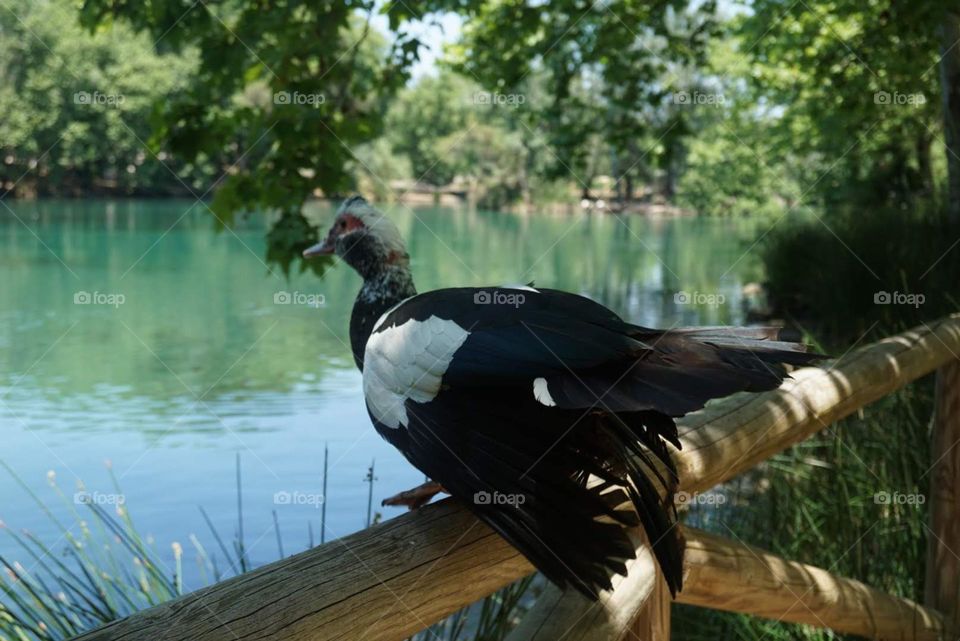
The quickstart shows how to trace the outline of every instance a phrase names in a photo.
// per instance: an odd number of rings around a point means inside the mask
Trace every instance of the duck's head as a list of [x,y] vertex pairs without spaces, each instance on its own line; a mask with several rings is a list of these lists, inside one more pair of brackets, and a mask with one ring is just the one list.
[[409,262],[409,256],[399,230],[394,223],[360,196],[354,196],[343,202],[339,208],[329,232],[324,240],[303,251],[304,258],[336,254],[366,279],[374,277],[391,267],[406,267]]

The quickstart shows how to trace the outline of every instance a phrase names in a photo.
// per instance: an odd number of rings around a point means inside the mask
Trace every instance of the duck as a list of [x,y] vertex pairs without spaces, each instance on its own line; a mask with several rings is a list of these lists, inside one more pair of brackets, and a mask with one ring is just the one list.
[[416,509],[441,492],[451,494],[522,554],[550,581],[596,601],[637,554],[629,532],[642,526],[672,595],[682,590],[683,550],[673,498],[679,479],[669,448],[682,448],[675,419],[702,408],[707,401],[739,392],[761,392],[778,388],[791,367],[805,366],[821,357],[773,327],[699,327],[659,330],[632,324],[598,302],[573,293],[530,285],[449,288],[417,293],[406,245],[397,225],[360,195],[343,200],[324,239],[302,251],[305,259],[336,255],[362,278],[349,323],[350,350],[360,372],[366,408],[375,430],[430,480],[385,502]]

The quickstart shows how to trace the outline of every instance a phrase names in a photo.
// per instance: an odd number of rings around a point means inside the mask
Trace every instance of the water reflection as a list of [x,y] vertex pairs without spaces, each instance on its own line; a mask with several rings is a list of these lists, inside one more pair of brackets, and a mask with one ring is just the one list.
[[[47,469],[86,479],[91,486],[104,477],[100,461],[111,458],[141,522],[164,541],[204,530],[195,511],[198,504],[231,523],[233,450],[244,454],[250,531],[270,531],[273,493],[317,487],[324,443],[330,443],[332,461],[328,532],[338,536],[361,527],[366,505],[362,476],[372,457],[377,457],[377,500],[423,479],[371,432],[348,346],[347,322],[360,279],[345,267],[334,267],[322,281],[306,273],[283,278],[264,266],[264,223],[260,216],[241,221],[234,230],[214,233],[208,213],[187,201],[73,202],[13,203],[22,223],[6,213],[0,220],[0,260],[5,272],[0,298],[0,422],[6,459],[32,484],[41,485]],[[749,253],[750,223],[685,218],[660,220],[604,215],[545,216],[399,206],[387,208],[407,239],[419,290],[448,286],[530,282],[592,296],[635,323],[653,325],[740,323],[740,286],[755,275],[758,264]],[[8,478],[0,478],[6,521],[42,529],[34,508]],[[318,516],[307,506],[287,506],[280,518],[292,541],[305,541],[305,522]],[[715,296],[713,302],[677,303],[677,291]],[[309,214],[328,223],[333,209],[317,204]],[[291,304],[296,295],[323,305]]]
[[[182,202],[93,204],[45,203],[18,206],[43,243],[12,219],[1,228],[5,262],[14,267],[0,295],[6,386],[24,378],[10,393],[25,389],[82,403],[83,394],[115,402],[119,398],[174,401],[165,411],[176,411],[178,399],[201,395],[212,398],[266,391],[308,390],[331,371],[352,369],[347,346],[346,324],[359,279],[346,268],[334,268],[322,282],[306,273],[287,280],[269,273],[263,262],[263,228],[255,218],[233,232],[211,233],[208,217],[197,207],[170,229],[188,206]],[[668,326],[678,322],[730,323],[739,320],[740,266],[724,280],[717,280],[737,259],[742,250],[735,226],[728,222],[690,219],[650,220],[599,215],[544,217],[435,209],[390,211],[409,241],[413,269],[421,291],[449,285],[529,282],[583,293],[601,301],[637,323]],[[723,295],[725,304],[678,305],[673,296],[678,291]],[[299,293],[301,301],[323,299],[323,306],[275,303],[278,292]],[[101,304],[74,304],[78,292],[100,297]],[[313,213],[319,220],[330,219],[329,208],[316,206]],[[122,304],[109,304],[108,295],[122,296]]]

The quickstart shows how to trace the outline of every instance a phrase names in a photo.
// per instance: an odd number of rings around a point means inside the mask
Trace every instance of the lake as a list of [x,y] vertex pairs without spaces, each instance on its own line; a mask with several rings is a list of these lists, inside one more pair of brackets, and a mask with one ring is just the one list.
[[[367,517],[367,469],[375,458],[374,503],[424,479],[372,430],[362,399],[360,376],[349,357],[347,324],[359,278],[340,264],[320,279],[309,273],[285,276],[263,264],[265,219],[255,215],[226,231],[216,231],[205,208],[188,201],[7,201],[15,216],[0,208],[0,256],[5,272],[0,296],[0,456],[40,497],[68,516],[81,479],[90,501],[116,502],[107,460],[140,530],[152,535],[161,558],[169,559],[171,542],[183,542],[191,559],[188,536],[195,533],[210,550],[215,546],[198,508],[202,505],[225,538],[237,530],[236,455],[241,457],[244,541],[255,565],[277,558],[274,511],[287,555],[307,547],[309,522],[319,542],[324,447],[329,449],[325,536],[333,539],[364,527]],[[741,286],[759,277],[750,222],[693,218],[652,219],[604,214],[532,215],[395,206],[386,208],[408,240],[414,274],[420,291],[447,286],[534,283],[584,294],[607,305],[632,322],[652,326],[739,323],[743,320]],[[0,518],[13,528],[28,528],[53,546],[64,542],[13,478],[0,469]],[[0,538],[0,554],[15,560],[24,556],[7,537]],[[309,215],[329,223],[333,208],[314,203]],[[46,479],[51,470],[66,500],[61,501]],[[188,586],[197,587],[198,570],[185,568]],[[398,508],[385,508],[383,518],[398,515]]]

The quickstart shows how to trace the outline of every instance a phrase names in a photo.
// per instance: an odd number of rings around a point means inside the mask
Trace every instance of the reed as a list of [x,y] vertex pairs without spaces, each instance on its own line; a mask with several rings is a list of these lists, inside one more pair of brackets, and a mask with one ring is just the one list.
[[[778,555],[822,567],[888,592],[922,602],[927,533],[927,494],[930,483],[930,424],[933,408],[933,386],[928,377],[870,406],[774,458],[723,490],[729,499],[722,505],[697,505],[685,518],[691,524],[755,544]],[[764,260],[769,289],[779,314],[812,331],[827,352],[842,355],[849,349],[957,310],[960,299],[960,247],[954,247],[960,231],[936,211],[870,211],[836,211],[820,220],[787,222],[770,233],[764,244]],[[836,633],[682,605],[673,607],[673,638],[694,641],[722,638],[772,641],[837,639]],[[897,292],[916,304],[898,304],[882,295]]]
[[[7,463],[0,463],[55,528],[60,538],[50,545],[28,531],[18,532],[0,522],[0,526],[23,553],[23,561],[0,557],[0,641],[59,641],[183,594],[183,548],[179,542],[172,542],[173,566],[164,565],[151,540],[139,531],[129,506],[122,501],[109,511],[95,501],[77,501],[85,489],[70,497],[57,485],[55,474],[48,473],[48,482],[65,510],[56,510],[36,494]],[[529,601],[531,577],[508,587],[419,634],[416,641],[492,641],[502,638],[517,620],[522,604]],[[217,582],[228,576],[253,570],[243,538],[243,501],[241,463],[239,455],[236,462],[236,528],[232,540],[224,537],[201,506],[201,512],[217,555],[209,553],[197,535],[189,534],[188,541],[195,554],[202,583]],[[365,518],[375,523],[381,516],[371,510],[375,476],[372,462],[363,481],[369,484]],[[286,555],[277,512],[272,513],[279,559]],[[124,496],[111,468],[110,473],[114,496]],[[312,527],[308,524],[308,545],[313,546]],[[325,463],[323,485],[327,487],[327,467]],[[321,539],[326,529],[322,518]],[[69,521],[57,514],[69,514]],[[64,542],[65,553],[58,548]]]

